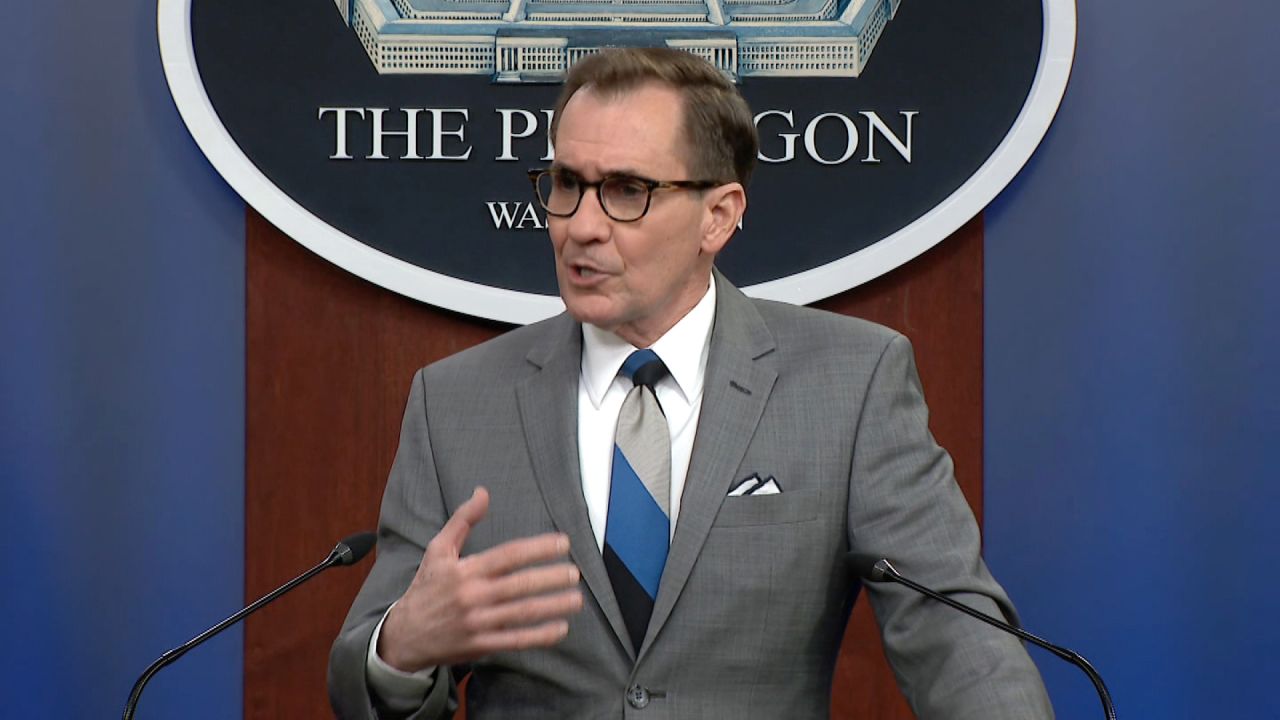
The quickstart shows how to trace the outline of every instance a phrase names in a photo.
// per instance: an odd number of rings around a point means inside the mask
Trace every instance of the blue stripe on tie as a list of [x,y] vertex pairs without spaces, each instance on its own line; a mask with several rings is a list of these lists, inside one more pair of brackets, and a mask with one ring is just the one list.
[[669,523],[667,517],[645,487],[619,448],[615,444],[613,460],[612,483],[606,529],[606,541],[651,598],[656,597],[669,546]]
[[621,369],[623,374],[628,378],[633,378],[636,372],[643,366],[648,363],[659,359],[655,352],[649,349],[643,349],[631,353],[624,362]]

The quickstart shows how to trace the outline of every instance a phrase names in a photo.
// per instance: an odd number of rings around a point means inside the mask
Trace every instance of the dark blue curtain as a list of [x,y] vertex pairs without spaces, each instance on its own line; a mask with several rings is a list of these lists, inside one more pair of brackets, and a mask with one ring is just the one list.
[[[6,38],[0,45],[0,131],[4,147],[0,178],[0,521],[5,544],[1,598],[6,626],[0,644],[0,716],[19,718],[99,718],[119,715],[135,676],[161,652],[239,608],[243,595],[244,355],[244,205],[217,176],[182,126],[162,76],[156,40],[154,3],[75,2],[7,5]],[[152,682],[138,718],[232,718],[240,714],[242,641],[236,632],[193,653]]]
[[[1090,657],[1109,681],[1123,718],[1280,718],[1280,696],[1274,689],[1280,637],[1276,616],[1280,553],[1280,479],[1275,448],[1280,445],[1280,103],[1272,36],[1280,23],[1280,5],[1256,0],[1213,6],[1182,0],[1081,4],[1076,64],[1061,111],[1034,159],[988,211],[986,253],[986,549],[992,568],[1010,587],[1028,625]],[[1046,655],[1037,655],[1061,718],[1102,717],[1084,675]]]

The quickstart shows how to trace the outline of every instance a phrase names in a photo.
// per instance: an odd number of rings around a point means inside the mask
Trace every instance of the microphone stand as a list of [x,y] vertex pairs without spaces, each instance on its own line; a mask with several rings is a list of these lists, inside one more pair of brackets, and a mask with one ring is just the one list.
[[886,560],[878,560],[871,573],[873,580],[889,580],[896,582],[938,601],[987,624],[1005,631],[1046,650],[1058,657],[1079,667],[1089,678],[1098,694],[1108,720],[1116,720],[1116,712],[1110,694],[1098,672],[1084,657],[1074,651],[1051,643],[1031,633],[996,619],[934,591],[903,576]]
[[[354,535],[338,545],[326,559],[301,575],[281,586],[183,644],[166,652],[149,665],[134,684],[123,714],[123,720],[132,720],[139,700],[144,688],[151,678],[161,669],[177,660],[192,649],[323,571],[335,565],[348,565],[358,561],[372,546],[372,533],[366,538]],[[349,546],[361,541],[368,544],[354,551]]]

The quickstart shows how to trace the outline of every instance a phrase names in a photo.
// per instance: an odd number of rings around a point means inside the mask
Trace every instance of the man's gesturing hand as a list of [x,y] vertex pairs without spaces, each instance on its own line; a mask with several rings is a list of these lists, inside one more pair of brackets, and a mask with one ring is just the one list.
[[491,653],[554,645],[568,634],[568,616],[582,609],[583,599],[578,586],[579,570],[569,562],[546,563],[567,556],[570,546],[566,535],[551,533],[513,540],[464,558],[459,554],[472,528],[484,518],[490,501],[487,490],[478,487],[471,498],[461,505],[428,545],[412,584],[387,616],[379,638],[377,654],[392,667],[411,672],[427,667],[466,662]]

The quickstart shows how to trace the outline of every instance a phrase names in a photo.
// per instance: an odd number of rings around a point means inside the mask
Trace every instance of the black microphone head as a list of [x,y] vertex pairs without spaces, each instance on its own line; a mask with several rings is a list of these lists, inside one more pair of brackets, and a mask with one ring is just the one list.
[[881,582],[892,579],[896,571],[887,559],[861,554],[850,553],[846,555],[846,560],[851,570],[864,580],[875,582]]
[[376,534],[372,532],[362,532],[346,537],[336,545],[332,553],[337,559],[336,565],[352,565],[357,563],[365,557],[374,547],[376,543]]

